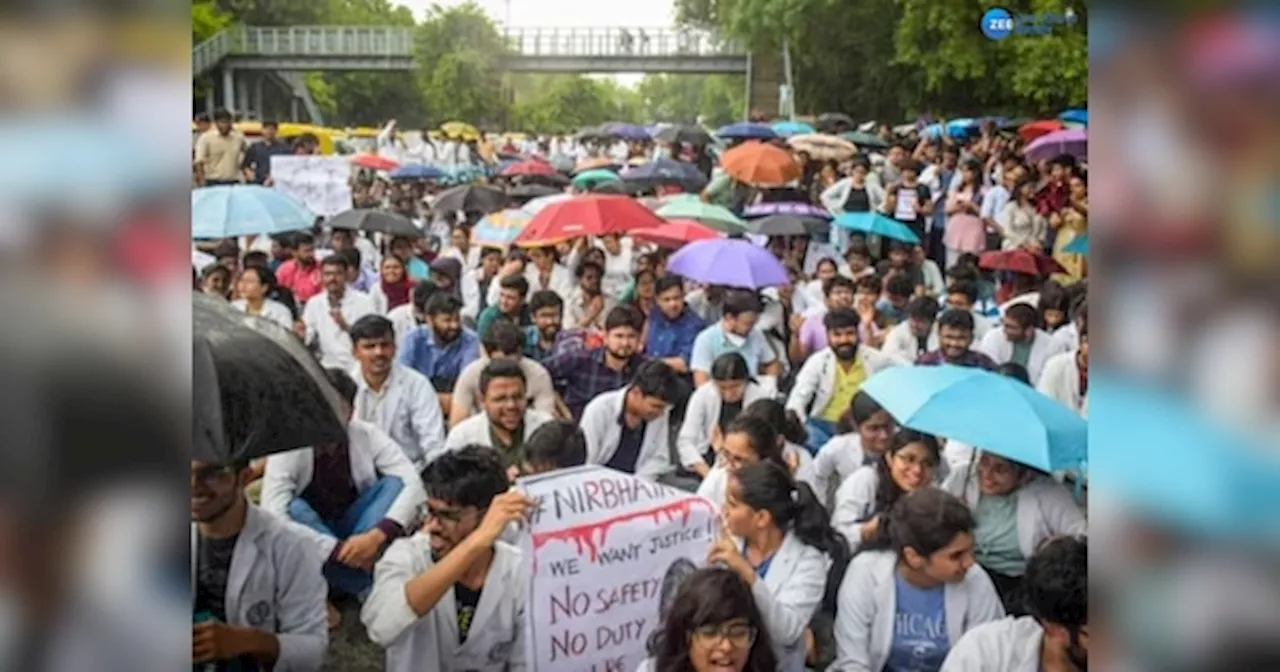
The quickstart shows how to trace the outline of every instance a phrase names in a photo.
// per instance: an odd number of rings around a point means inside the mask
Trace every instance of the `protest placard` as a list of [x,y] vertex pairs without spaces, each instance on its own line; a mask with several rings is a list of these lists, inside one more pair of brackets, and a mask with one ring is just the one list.
[[330,216],[352,209],[352,192],[350,184],[351,168],[347,158],[340,156],[281,156],[271,157],[271,176],[274,188],[296,199],[313,213],[319,216]]
[[715,507],[704,498],[600,466],[589,466],[521,480],[520,487],[538,503],[531,517],[526,549],[532,556],[527,628],[530,669],[563,672],[632,672],[648,655],[646,644],[682,580],[703,564],[717,528]]

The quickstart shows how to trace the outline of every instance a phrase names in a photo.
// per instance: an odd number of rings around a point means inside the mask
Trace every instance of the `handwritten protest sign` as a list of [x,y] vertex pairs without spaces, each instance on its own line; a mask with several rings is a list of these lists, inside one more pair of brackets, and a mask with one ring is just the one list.
[[530,669],[570,672],[631,672],[648,656],[646,643],[658,624],[663,605],[669,604],[681,580],[702,565],[717,529],[715,508],[703,498],[604,467],[589,466],[521,480],[520,485],[538,503],[530,522],[531,586],[527,612]]
[[271,157],[271,176],[274,188],[296,199],[316,215],[330,216],[352,209],[352,193],[350,185],[351,168],[347,158],[339,156],[281,156]]

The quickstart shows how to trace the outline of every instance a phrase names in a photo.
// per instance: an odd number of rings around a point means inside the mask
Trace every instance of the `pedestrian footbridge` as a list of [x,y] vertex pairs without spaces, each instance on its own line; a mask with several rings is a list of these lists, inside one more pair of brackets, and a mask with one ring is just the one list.
[[751,54],[739,44],[721,39],[712,33],[682,29],[630,27],[590,28],[521,28],[506,28],[503,33],[509,48],[503,59],[505,69],[516,72],[624,73],[749,74]]

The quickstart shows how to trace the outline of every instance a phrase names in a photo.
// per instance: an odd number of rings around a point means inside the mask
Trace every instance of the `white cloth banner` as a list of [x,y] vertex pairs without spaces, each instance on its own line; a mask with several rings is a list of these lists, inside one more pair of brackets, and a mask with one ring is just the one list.
[[525,542],[527,555],[532,557],[527,633],[530,669],[563,672],[631,672],[648,656],[647,643],[682,580],[702,565],[717,530],[715,509],[707,499],[601,466],[589,466],[523,479],[517,485],[538,502]]
[[349,160],[342,156],[282,156],[271,156],[271,176],[274,188],[294,198],[317,216],[331,216],[352,209],[351,170]]

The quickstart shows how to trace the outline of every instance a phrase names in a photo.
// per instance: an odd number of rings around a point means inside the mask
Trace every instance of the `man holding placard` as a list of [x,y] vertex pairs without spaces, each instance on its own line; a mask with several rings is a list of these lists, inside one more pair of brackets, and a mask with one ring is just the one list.
[[525,519],[532,503],[520,491],[508,491],[509,481],[499,455],[491,448],[470,446],[437,458],[422,472],[428,495],[424,528],[413,536],[393,543],[376,567],[373,589],[360,614],[371,640],[385,648],[387,672],[417,672],[424,669],[439,672],[525,671],[525,609],[528,590],[526,563],[519,549],[498,540],[510,523]]

